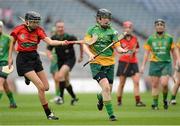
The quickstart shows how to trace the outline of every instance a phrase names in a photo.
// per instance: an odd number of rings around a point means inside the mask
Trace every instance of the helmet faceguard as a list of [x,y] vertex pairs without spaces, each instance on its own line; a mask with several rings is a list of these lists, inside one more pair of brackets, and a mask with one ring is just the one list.
[[28,21],[40,21],[41,19],[41,18],[40,14],[34,11],[30,11],[26,13],[25,16],[25,20]]
[[106,9],[99,9],[96,16],[98,18],[106,18],[111,19],[112,17],[112,15],[110,11]]
[[157,34],[162,35],[165,31],[165,21],[162,19],[158,19],[154,22]]
[[[110,21],[112,17],[112,15],[110,11],[106,9],[99,9],[97,12],[96,19],[98,24],[99,23],[100,24],[102,28],[108,28],[110,25]],[[109,19],[108,21],[104,21],[102,20],[106,20]]]
[[41,18],[40,14],[34,11],[30,11],[26,13],[25,16],[25,21],[27,22],[27,26],[30,31],[31,31],[35,30],[37,26],[38,26],[41,19]]
[[165,21],[162,19],[157,19],[157,21],[156,19],[154,23],[156,26],[157,23],[161,23],[165,25]]

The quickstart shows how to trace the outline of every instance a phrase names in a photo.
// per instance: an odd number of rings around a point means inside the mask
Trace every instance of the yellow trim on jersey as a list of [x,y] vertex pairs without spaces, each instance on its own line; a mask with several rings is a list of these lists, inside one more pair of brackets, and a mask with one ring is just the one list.
[[180,41],[176,43],[176,47],[179,48],[180,48]]
[[173,42],[171,46],[171,49],[174,49],[175,47],[175,43]]
[[147,43],[145,44],[144,45],[144,49],[148,50],[149,52],[151,49],[151,48]]
[[92,39],[91,35],[87,34],[86,34],[84,38],[84,40],[87,44],[91,44],[89,43],[93,40]]
[[158,58],[155,56],[157,55],[154,55],[152,51],[151,50],[152,50],[151,47],[152,46],[149,46],[146,42],[144,45],[144,49],[148,50],[147,51],[151,51],[150,53],[150,59],[148,60],[156,62],[158,61]]
[[[95,58],[95,60],[90,63],[94,63],[99,64],[103,66],[107,66],[115,64],[115,57],[114,52],[112,56],[103,56],[99,55],[99,56]],[[90,51],[95,55],[97,54],[90,48]]]
[[113,48],[115,48],[121,45],[120,42],[115,43],[112,47]]

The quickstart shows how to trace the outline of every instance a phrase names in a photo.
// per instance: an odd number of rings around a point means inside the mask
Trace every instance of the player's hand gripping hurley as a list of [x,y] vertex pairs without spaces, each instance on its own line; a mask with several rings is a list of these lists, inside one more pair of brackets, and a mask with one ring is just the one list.
[[129,58],[129,61],[127,62],[123,71],[123,73],[127,73],[126,72],[130,63],[130,61],[132,58],[136,50],[137,44],[139,43],[136,43],[133,47],[132,51],[131,49],[131,54]]
[[[120,41],[115,41],[117,42],[113,42],[106,47],[104,49],[94,56],[94,59],[100,55],[101,54],[105,51],[116,43]],[[125,32],[121,34],[120,34],[118,38],[118,40],[120,40],[124,38],[124,36],[128,33]],[[92,61],[93,59],[92,59],[88,61],[82,66],[84,67]]]

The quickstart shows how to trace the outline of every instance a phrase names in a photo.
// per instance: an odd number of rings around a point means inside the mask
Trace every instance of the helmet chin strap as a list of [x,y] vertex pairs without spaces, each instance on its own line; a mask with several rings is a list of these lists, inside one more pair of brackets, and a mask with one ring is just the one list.
[[110,23],[105,24],[107,25],[102,25],[99,23],[101,27],[105,29],[110,27]]
[[27,20],[26,25],[27,27],[30,32],[34,30],[35,29],[30,28],[32,27],[30,26],[28,21]]
[[157,32],[158,35],[161,35],[165,32]]
[[128,37],[132,36],[131,33],[128,33],[124,36]]

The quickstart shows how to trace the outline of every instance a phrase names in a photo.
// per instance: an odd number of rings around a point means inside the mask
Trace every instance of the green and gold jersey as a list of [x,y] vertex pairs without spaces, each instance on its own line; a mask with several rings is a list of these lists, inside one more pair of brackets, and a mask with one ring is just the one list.
[[173,37],[166,33],[161,37],[158,36],[157,33],[153,33],[155,34],[151,35],[145,43],[144,46],[145,49],[150,51],[150,61],[159,62],[159,61],[162,62],[160,61],[170,62],[171,60],[171,56],[170,52],[175,46],[174,42],[173,41]]
[[176,43],[176,47],[179,49],[180,49],[180,37]]
[[8,53],[10,42],[10,36],[6,34],[2,34],[1,36],[0,34],[0,61],[8,61]]
[[[115,41],[115,42],[118,41],[118,32],[115,30],[110,26],[110,27],[106,29],[102,28],[101,27],[99,24],[97,24],[94,26],[89,28],[85,36],[84,40],[87,42],[91,39],[93,35],[99,36],[98,37],[97,41],[93,44],[89,46],[91,52],[96,55],[97,54],[102,50],[108,46],[110,44]],[[96,63],[104,66],[113,65],[115,63],[114,54],[114,50],[113,48],[121,45],[119,44],[121,43],[116,43],[115,45],[109,48],[101,54],[92,62],[90,63]]]

